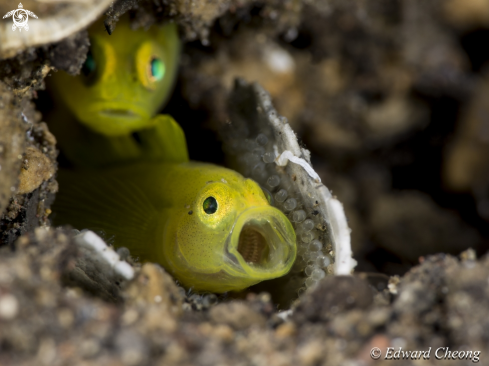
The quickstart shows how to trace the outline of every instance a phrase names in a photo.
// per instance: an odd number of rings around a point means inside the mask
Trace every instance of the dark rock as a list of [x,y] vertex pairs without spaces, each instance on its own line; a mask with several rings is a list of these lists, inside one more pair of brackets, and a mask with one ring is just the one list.
[[305,293],[300,300],[294,312],[293,318],[296,323],[301,323],[306,321],[315,322],[325,322],[332,319],[339,313],[353,309],[366,309],[373,304],[373,291],[370,287],[367,282],[356,277],[340,276],[328,277],[320,282],[318,286],[313,290]]

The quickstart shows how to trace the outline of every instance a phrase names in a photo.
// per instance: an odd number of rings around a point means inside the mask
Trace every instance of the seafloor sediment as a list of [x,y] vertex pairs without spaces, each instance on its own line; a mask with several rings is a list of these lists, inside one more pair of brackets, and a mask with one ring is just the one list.
[[[221,300],[217,305],[200,297],[189,299],[159,266],[144,264],[134,280],[120,289],[118,301],[94,297],[78,289],[63,285],[76,269],[78,254],[68,231],[39,229],[18,239],[16,252],[3,248],[0,259],[0,346],[0,362],[4,365],[232,365],[350,365],[383,364],[382,360],[373,361],[369,353],[373,347],[381,348],[384,356],[387,347],[413,351],[428,351],[431,346],[431,363],[436,364],[435,350],[444,347],[452,350],[481,351],[480,364],[486,364],[483,360],[487,347],[489,325],[486,314],[488,299],[486,290],[489,266],[487,257],[476,260],[473,251],[464,252],[460,259],[443,254],[428,257],[401,278],[392,278],[387,288],[378,290],[361,275],[329,277],[301,297],[286,320],[276,309],[268,293],[250,293],[242,300]],[[399,365],[411,364],[412,360],[399,360]]]

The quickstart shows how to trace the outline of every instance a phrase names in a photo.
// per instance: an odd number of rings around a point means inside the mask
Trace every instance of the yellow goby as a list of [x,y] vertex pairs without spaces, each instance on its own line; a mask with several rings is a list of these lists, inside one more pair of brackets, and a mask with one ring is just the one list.
[[51,79],[57,94],[75,116],[78,121],[97,133],[109,136],[127,135],[140,129],[152,127],[157,123],[153,118],[158,110],[169,96],[175,79],[180,49],[180,44],[175,24],[169,23],[159,26],[152,26],[147,30],[141,29],[135,30],[131,29],[128,19],[123,18],[117,25],[116,29],[112,35],[108,35],[102,23],[97,22],[89,28],[90,49],[80,75],[75,77],[62,72],[56,73]]
[[133,30],[127,17],[123,17],[118,23],[113,35],[107,34],[102,22],[98,21],[89,28],[90,49],[80,74],[74,77],[64,72],[57,72],[48,79],[48,87],[54,98],[55,110],[48,122],[53,133],[57,136],[61,150],[71,162],[78,166],[96,167],[134,160],[149,159],[154,160],[166,155],[166,151],[161,152],[159,142],[162,125],[165,125],[167,116],[156,114],[169,97],[176,77],[181,46],[176,25],[171,23],[151,26],[148,30],[141,29]]
[[165,143],[179,151],[180,155],[174,162],[142,162],[104,169],[67,172],[59,174],[60,188],[54,207],[54,225],[70,224],[79,229],[91,229],[114,241],[116,246],[128,247],[132,255],[146,261],[157,261],[183,285],[196,291],[224,292],[241,290],[259,282],[285,275],[290,269],[296,257],[296,239],[294,230],[288,218],[278,209],[270,205],[260,186],[251,179],[246,179],[237,172],[216,165],[188,161],[183,132],[173,120],[169,120]]

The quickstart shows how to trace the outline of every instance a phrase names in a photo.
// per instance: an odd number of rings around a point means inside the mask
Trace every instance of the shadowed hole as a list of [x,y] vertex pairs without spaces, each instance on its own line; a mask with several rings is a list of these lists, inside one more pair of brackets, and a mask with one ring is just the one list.
[[251,226],[247,226],[245,225],[240,234],[238,246],[238,251],[242,256],[247,263],[254,264],[263,264],[267,262],[269,257],[269,247],[266,240],[262,234]]

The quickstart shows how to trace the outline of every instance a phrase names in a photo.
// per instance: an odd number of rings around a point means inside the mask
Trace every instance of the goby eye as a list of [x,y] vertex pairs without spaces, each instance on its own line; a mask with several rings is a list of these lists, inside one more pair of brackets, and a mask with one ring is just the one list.
[[88,77],[89,76],[94,73],[94,72],[96,69],[96,63],[92,53],[91,48],[88,53],[85,61],[83,65],[81,70],[84,75]]
[[156,57],[153,57],[150,62],[148,71],[149,75],[149,79],[154,82],[162,80],[165,74],[165,66],[164,62],[160,59]]
[[215,198],[211,196],[211,197],[206,198],[203,204],[203,209],[206,214],[213,214],[217,211],[218,207],[218,204],[216,199]]

